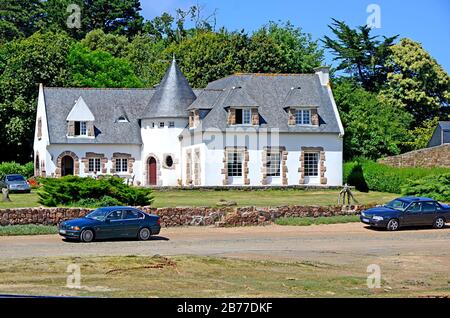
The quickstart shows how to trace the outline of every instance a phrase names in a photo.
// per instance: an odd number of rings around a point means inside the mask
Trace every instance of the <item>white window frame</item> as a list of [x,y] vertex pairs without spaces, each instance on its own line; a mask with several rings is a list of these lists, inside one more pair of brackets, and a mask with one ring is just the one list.
[[228,177],[242,177],[243,175],[243,166],[244,152],[239,150],[228,150],[227,153],[227,173]]
[[168,127],[170,128],[174,128],[175,126],[175,122],[173,121],[169,121]]
[[[267,151],[266,156],[266,175],[269,177],[280,177],[281,175],[281,152],[279,151]],[[278,161],[278,165],[276,165],[277,160]]]
[[101,171],[101,158],[96,157],[94,158],[89,158],[88,161],[88,171],[92,173],[96,173]]
[[296,109],[295,112],[295,119],[296,125],[311,125],[311,120],[312,114],[311,109]]
[[128,173],[128,158],[116,158],[115,161],[115,169],[116,173]]
[[[307,177],[318,177],[319,175],[319,169],[320,153],[318,152],[305,152],[304,155],[304,159],[303,163],[304,167],[304,176]],[[314,162],[315,166],[311,166]]]

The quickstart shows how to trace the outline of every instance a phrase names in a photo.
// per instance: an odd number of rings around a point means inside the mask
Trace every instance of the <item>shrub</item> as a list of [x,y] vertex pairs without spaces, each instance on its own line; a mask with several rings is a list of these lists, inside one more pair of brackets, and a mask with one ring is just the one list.
[[22,165],[18,163],[14,162],[4,162],[0,164],[0,178],[2,178],[7,174],[20,174],[24,176],[26,178],[28,178],[34,175],[34,167],[32,162]]
[[440,175],[429,175],[420,179],[416,179],[410,180],[407,184],[402,187],[402,194],[407,195],[429,197],[439,201],[450,202],[450,173]]
[[116,199],[109,196],[104,196],[99,200],[90,198],[86,199],[82,199],[74,203],[73,205],[77,207],[97,207],[114,206],[122,204]]
[[153,202],[152,190],[148,188],[138,188],[126,185],[121,178],[108,176],[97,180],[89,177],[85,178],[74,176],[66,176],[61,178],[45,178],[40,180],[42,185],[38,192],[40,203],[47,206],[68,205],[73,205],[81,200],[94,200],[92,201],[84,201],[85,204],[91,203],[95,201],[97,203],[119,205],[121,204],[134,206],[141,205],[149,205]]
[[356,158],[354,161],[346,163],[344,166],[344,181],[361,191],[366,191],[368,190],[395,193],[401,193],[401,188],[407,184],[411,180],[417,180],[430,175],[432,176],[441,175],[445,173],[450,173],[450,168],[432,168],[398,167],[393,167],[362,158]]

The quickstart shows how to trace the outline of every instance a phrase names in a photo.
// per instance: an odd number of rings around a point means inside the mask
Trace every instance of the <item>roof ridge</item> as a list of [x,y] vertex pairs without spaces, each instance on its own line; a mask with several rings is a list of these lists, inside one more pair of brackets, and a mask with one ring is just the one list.
[[86,87],[59,87],[45,86],[42,88],[47,89],[64,89],[83,90],[150,90],[154,91],[156,89],[152,88],[109,88],[104,88]]
[[233,75],[238,76],[247,76],[245,75],[252,76],[261,76],[261,77],[265,76],[269,77],[274,76],[312,76],[316,74],[314,73],[252,73],[238,72],[233,74]]

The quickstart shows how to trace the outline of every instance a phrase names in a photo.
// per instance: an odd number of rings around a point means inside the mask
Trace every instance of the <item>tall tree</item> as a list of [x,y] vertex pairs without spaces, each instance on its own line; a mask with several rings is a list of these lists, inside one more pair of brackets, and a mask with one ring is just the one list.
[[1,156],[3,160],[16,160],[24,162],[29,161],[32,149],[32,141],[34,129],[34,121],[37,92],[38,94],[37,84],[42,83],[47,86],[66,86],[68,82],[67,54],[72,42],[71,38],[64,33],[45,33],[37,32],[28,38],[13,40],[0,47],[0,148],[3,152]]
[[330,49],[335,56],[334,60],[341,61],[336,70],[343,70],[366,89],[370,91],[378,91],[385,83],[389,70],[386,66],[386,61],[391,53],[390,48],[394,43],[398,36],[387,37],[383,36],[383,40],[381,42],[378,36],[371,36],[371,27],[365,26],[360,26],[355,29],[350,28],[345,22],[333,19],[333,23],[329,27],[336,37],[336,40],[325,35],[323,42],[326,48]]
[[448,74],[426,50],[421,45],[421,44],[410,39],[404,38],[397,44],[391,47],[392,54],[387,63],[391,70],[388,74],[387,79],[387,87],[381,93],[382,97],[391,103],[403,108],[413,115],[414,119],[413,126],[422,126],[425,121],[433,119],[435,117],[447,118],[447,112],[450,101],[450,78]]
[[27,37],[34,33],[37,29],[37,23],[43,14],[43,10],[41,0],[0,0],[0,43],[8,41],[18,37]]

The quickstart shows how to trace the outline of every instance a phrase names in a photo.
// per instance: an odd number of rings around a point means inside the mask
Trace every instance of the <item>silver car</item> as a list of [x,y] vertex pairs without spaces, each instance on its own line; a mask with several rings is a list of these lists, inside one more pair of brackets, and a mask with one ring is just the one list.
[[25,192],[29,193],[31,190],[29,183],[27,181],[24,176],[17,174],[8,174],[3,177],[0,181],[0,188],[8,188],[10,192]]

